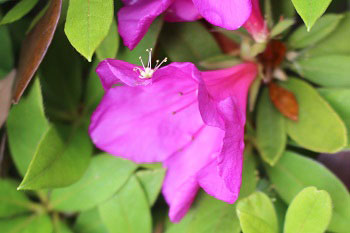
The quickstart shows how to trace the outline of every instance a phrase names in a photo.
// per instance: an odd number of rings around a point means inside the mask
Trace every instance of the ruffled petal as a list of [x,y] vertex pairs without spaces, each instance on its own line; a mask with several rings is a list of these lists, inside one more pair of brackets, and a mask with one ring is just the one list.
[[219,170],[219,176],[223,179],[232,193],[237,193],[241,184],[241,176],[243,159],[244,141],[244,129],[246,118],[246,108],[247,96],[250,85],[257,75],[258,69],[257,65],[253,63],[246,63],[227,69],[215,71],[202,72],[202,76],[206,87],[202,86],[199,91],[199,106],[203,119],[207,124],[219,127],[225,131],[225,136],[223,142],[223,146],[220,154],[217,158],[217,163]]
[[103,88],[107,90],[115,85],[123,83],[129,86],[133,86],[148,85],[153,81],[150,79],[140,79],[139,74],[133,70],[136,67],[141,68],[141,67],[122,61],[123,60],[106,59],[100,63],[96,69],[96,71],[101,81]]
[[166,10],[165,20],[169,22],[195,21],[201,18],[201,16],[197,9],[194,5],[192,0],[175,0],[173,4],[171,4],[171,5],[167,11]]
[[[163,185],[163,194],[170,207],[169,215],[171,220],[174,222],[178,222],[185,215],[192,203],[199,187],[198,175],[204,184],[203,174],[200,174],[211,161],[215,159],[221,148],[224,132],[216,127],[207,126],[203,124],[194,136],[192,141],[180,151],[167,159],[164,163],[164,165],[167,169],[167,173]],[[211,194],[217,196],[215,188],[217,184],[213,184],[213,189]]]
[[200,14],[209,22],[214,25],[230,30],[235,30],[242,26],[251,14],[252,7],[251,0],[219,0],[221,1],[215,0],[193,0],[193,2],[197,8]]
[[198,108],[197,92],[199,76],[199,72],[192,63],[173,63],[168,66],[162,68],[156,71],[153,78],[153,83],[147,86],[137,86],[133,87],[123,86],[119,86],[109,89],[98,107],[92,116],[89,130],[91,138],[97,147],[109,153],[129,159],[139,163],[150,162],[158,162],[162,161],[192,141],[193,136],[203,124]]
[[129,49],[133,49],[141,40],[146,33],[151,24],[155,18],[161,14],[169,7],[173,0],[139,0],[137,1],[124,1],[128,4],[126,6],[122,7],[118,13],[118,17],[119,27],[118,29],[120,34],[123,39],[124,43]]

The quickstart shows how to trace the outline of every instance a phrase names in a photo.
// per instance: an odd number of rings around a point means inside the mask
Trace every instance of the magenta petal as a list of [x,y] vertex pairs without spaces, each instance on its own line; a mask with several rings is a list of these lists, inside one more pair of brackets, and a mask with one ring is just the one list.
[[229,30],[235,30],[242,26],[251,14],[251,10],[252,6],[251,4],[251,0],[193,0],[193,2],[197,8],[200,14],[208,21],[212,24]]
[[133,49],[141,40],[147,31],[154,19],[165,11],[174,0],[138,0],[135,4],[131,1],[125,0],[128,5],[122,7],[118,13],[118,17],[119,27],[118,29],[120,34],[123,39],[124,43],[129,49]]
[[166,10],[165,20],[169,22],[194,21],[200,19],[201,17],[197,9],[194,5],[192,0],[175,0],[171,5],[167,11]]
[[198,80],[198,71],[192,63],[173,63],[168,66],[162,68],[156,71],[153,78],[153,83],[147,86],[136,86],[134,87],[122,86],[115,87],[108,90],[100,104],[92,116],[89,130],[91,138],[97,147],[109,153],[141,163],[146,162],[158,162],[162,161],[192,141],[193,136],[203,124],[198,108],[197,94]]
[[246,108],[247,96],[250,85],[257,75],[258,69],[257,65],[253,63],[245,63],[228,69],[214,71],[202,72],[202,76],[206,86],[199,89],[199,105],[203,119],[207,124],[219,127],[225,130],[225,136],[222,150],[217,160],[219,171],[219,175],[224,179],[227,186],[231,192],[236,193],[241,184],[241,176],[243,159],[244,141],[244,129],[246,118]]
[[[169,215],[171,220],[174,222],[178,222],[187,212],[194,198],[199,187],[198,179],[198,175],[217,155],[220,151],[224,134],[224,132],[218,128],[202,125],[198,130],[197,134],[194,134],[193,141],[177,153],[168,158],[164,163],[164,165],[167,169],[167,173],[163,185],[163,194],[170,207]],[[212,184],[213,188],[211,194],[217,196],[215,190],[216,184]]]
[[132,70],[136,67],[140,67],[120,60],[106,59],[100,63],[96,69],[98,75],[105,90],[107,90],[117,84],[123,83],[129,86],[147,85],[153,81],[150,79],[139,79],[139,73]]

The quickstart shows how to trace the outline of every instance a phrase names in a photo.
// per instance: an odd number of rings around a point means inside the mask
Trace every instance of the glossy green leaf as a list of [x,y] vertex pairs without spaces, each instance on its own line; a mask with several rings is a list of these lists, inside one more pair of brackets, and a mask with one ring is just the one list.
[[92,152],[92,145],[87,132],[83,127],[78,129],[73,129],[69,137],[67,143],[62,139],[55,127],[50,127],[42,138],[37,151],[22,182],[19,187],[19,189],[37,189],[54,188],[67,186],[79,180],[84,173],[89,163]]
[[268,90],[269,89],[265,88],[261,97],[260,98],[257,115],[257,125],[256,129],[257,137],[257,143],[263,160],[272,166],[278,161],[282,154],[286,146],[287,137],[284,117],[283,117],[273,105],[270,100]]
[[287,132],[290,137],[300,145],[310,150],[318,152],[325,152],[332,153],[340,150],[347,145],[347,133],[345,125],[341,119],[331,107],[318,93],[312,86],[303,81],[291,77],[287,82],[282,82],[281,85],[293,92],[296,96],[299,106],[299,119],[297,122],[287,119],[286,118]]
[[323,89],[318,89],[318,91],[321,95],[332,107],[338,114],[344,122],[347,128],[348,136],[348,145],[350,145],[350,106],[350,89],[331,89],[321,88]]
[[47,215],[35,215],[29,216],[22,216],[14,218],[8,219],[0,219],[0,225],[1,233],[50,233],[53,231],[53,227],[49,216]]
[[166,53],[172,61],[181,62],[188,62],[186,61],[198,62],[202,61],[214,56],[222,54],[221,53],[220,49],[214,38],[206,28],[201,23],[197,22],[185,22],[187,23],[175,24],[170,24],[166,25],[167,29],[166,33],[162,34],[161,40],[160,42]]
[[317,20],[317,19],[321,17],[328,7],[332,0],[307,0],[309,1],[301,0],[292,0],[292,4],[293,3],[296,10],[303,20],[307,27],[309,31],[311,31],[310,30]]
[[6,26],[1,26],[0,29],[0,42],[1,40],[0,47],[0,53],[2,57],[2,59],[0,59],[0,79],[4,78],[13,68],[14,64],[14,57],[12,49],[12,43],[9,32]]
[[293,19],[284,19],[280,21],[272,28],[272,29],[270,33],[270,37],[272,38],[277,36],[289,29],[291,26],[295,24],[295,20]]
[[107,35],[96,50],[96,54],[99,60],[103,60],[109,58],[115,58],[117,54],[119,47],[119,36],[118,32],[117,21],[113,18],[109,31]]
[[322,190],[320,191],[313,187],[309,187],[304,189],[294,198],[289,207],[286,216],[284,230],[285,233],[321,233],[325,232],[330,221],[332,214],[332,201],[330,196],[327,192]]
[[137,233],[152,233],[152,220],[150,211],[150,207],[146,196],[139,182],[135,176],[131,176],[127,183],[110,199],[99,206],[99,213],[109,232]]
[[322,86],[331,87],[350,87],[350,80],[349,76],[350,68],[349,64],[350,62],[350,55],[327,55],[325,56],[313,57],[301,59],[296,62],[296,63],[300,70],[298,70],[302,77],[313,82]]
[[346,13],[341,21],[338,25],[336,29],[328,36],[308,50],[305,55],[305,57],[311,57],[327,55],[331,54],[335,54],[350,55],[350,48],[349,44],[350,36],[350,30],[348,30],[350,26],[350,13]]
[[75,223],[74,228],[73,228],[75,233],[109,233],[104,223],[103,223],[98,210],[99,209],[96,208],[83,212],[80,213]]
[[136,177],[137,177],[146,195],[149,205],[152,206],[156,200],[160,192],[165,174],[165,169],[161,168],[160,169],[152,170],[142,170],[136,173]]
[[13,180],[7,179],[0,179],[0,218],[14,216],[12,215],[22,214],[30,211],[30,202],[26,195],[22,192],[18,191],[17,190],[18,183]]
[[7,122],[7,131],[9,139],[9,143],[12,159],[14,160],[15,164],[21,175],[25,174],[30,162],[37,150],[39,144],[49,127],[49,124],[45,116],[43,106],[40,85],[38,78],[33,85],[28,96],[22,99],[19,104],[15,105],[11,110]]
[[87,80],[85,95],[85,113],[87,113],[90,117],[90,115],[96,108],[100,102],[105,92],[101,83],[100,79],[95,71],[100,61],[101,60],[95,59],[92,63],[92,64]]
[[330,195],[333,203],[333,216],[328,229],[333,232],[337,232],[341,233],[346,232],[350,229],[350,196],[346,188],[337,177],[322,165],[314,160],[305,157],[292,152],[285,152],[279,162],[273,167],[266,167],[269,177],[280,197],[287,203],[291,203],[295,196],[303,189],[309,186],[314,186],[318,189],[327,191]]
[[59,26],[56,31],[53,40],[43,61],[39,69],[43,94],[45,102],[46,111],[50,119],[70,120],[77,118],[82,92],[82,71],[83,69],[80,57],[70,45],[68,40],[65,35],[62,26]]
[[[162,18],[159,18],[154,21],[148,30],[148,31],[139,44],[131,51],[126,47],[124,46],[121,47],[118,54],[118,59],[134,64],[141,65],[140,62],[139,58],[141,55],[144,59],[148,59],[148,54],[146,53],[146,49],[153,48],[155,48],[156,43],[163,25],[163,21]],[[159,58],[160,61],[163,58]]]
[[24,16],[37,4],[38,0],[21,0],[1,19],[0,24],[1,25],[11,23],[20,19]]
[[83,177],[76,183],[68,187],[54,190],[51,195],[51,204],[54,209],[67,212],[71,212],[87,210],[101,203],[113,195],[127,180],[132,173],[136,168],[135,164],[129,161],[118,158],[107,154],[105,154],[94,157],[91,161],[89,166]]
[[65,28],[65,32],[69,40],[73,47],[89,61],[91,61],[92,56],[96,49],[107,35],[109,31],[113,18],[113,0],[92,0],[88,1],[84,0],[75,0],[73,1],[69,1],[69,6],[66,21]]
[[332,33],[336,28],[342,19],[344,15],[328,14],[327,14],[320,19],[310,31],[306,31],[308,30],[303,26],[301,26],[292,33],[288,40],[288,45],[292,48],[296,48],[298,49],[303,48],[314,45]]
[[272,202],[267,195],[261,192],[257,192],[238,202],[237,209],[237,214],[239,218],[240,224],[244,233],[278,233],[278,226],[276,213]]

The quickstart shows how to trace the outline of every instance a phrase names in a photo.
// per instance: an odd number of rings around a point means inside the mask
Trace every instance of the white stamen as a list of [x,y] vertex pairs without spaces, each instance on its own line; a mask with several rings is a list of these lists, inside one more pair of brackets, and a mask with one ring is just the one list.
[[141,56],[139,58],[141,62],[143,69],[142,71],[142,69],[138,67],[134,67],[133,71],[140,73],[139,78],[142,79],[152,78],[153,74],[158,70],[163,63],[167,62],[167,58],[163,59],[163,61],[159,63],[159,60],[156,61],[156,64],[154,68],[152,70],[152,64],[151,66],[152,58],[152,48],[145,50],[149,53],[148,64],[147,62],[147,67],[145,66]]

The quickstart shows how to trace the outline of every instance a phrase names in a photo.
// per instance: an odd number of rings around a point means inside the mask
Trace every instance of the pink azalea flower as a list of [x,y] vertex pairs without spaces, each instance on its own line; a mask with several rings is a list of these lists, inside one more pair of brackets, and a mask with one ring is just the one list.
[[[97,147],[111,154],[142,163],[162,162],[167,171],[162,191],[166,200],[170,207],[169,215],[171,220],[175,222],[180,221],[190,207],[199,188],[203,188],[207,193],[219,199],[229,203],[235,203],[240,190],[244,143],[244,133],[246,102],[248,89],[257,74],[257,66],[253,63],[244,63],[228,69],[213,71],[201,72],[191,63],[172,63],[168,66],[152,68],[150,62],[144,67],[137,66],[118,60],[107,59],[99,64],[97,72],[106,91],[104,98],[93,114],[89,130],[91,138]],[[123,86],[113,86],[120,83],[126,84]]]
[[170,22],[187,21],[193,21],[203,17],[212,24],[229,30],[234,30],[242,26],[250,16],[252,7],[251,0],[123,0],[125,6],[118,12],[119,32],[126,46],[132,49],[137,45],[146,33],[151,24],[156,17],[165,12],[165,20]]

